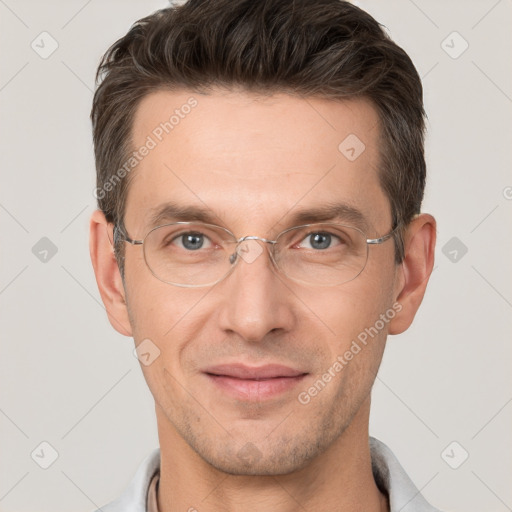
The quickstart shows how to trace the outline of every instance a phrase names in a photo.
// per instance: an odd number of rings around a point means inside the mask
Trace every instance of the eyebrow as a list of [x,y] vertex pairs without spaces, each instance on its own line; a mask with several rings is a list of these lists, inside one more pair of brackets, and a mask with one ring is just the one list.
[[[296,209],[294,213],[286,214],[283,218],[289,217],[288,224],[292,226],[312,223],[327,222],[347,222],[362,229],[367,229],[369,224],[364,214],[358,209],[346,203],[334,202],[327,202],[320,206]],[[199,222],[224,226],[221,218],[214,213],[209,208],[201,206],[183,205],[172,202],[165,203],[150,209],[148,217],[148,229],[170,222],[178,222],[182,221]]]
[[364,214],[358,209],[345,203],[334,203],[328,202],[321,206],[304,209],[299,209],[292,216],[290,221],[294,224],[301,224],[338,221],[347,222],[356,227],[363,228],[368,228],[369,224]]
[[148,227],[151,228],[161,225],[166,222],[181,221],[192,221],[213,224],[217,224],[222,220],[209,209],[205,207],[198,206],[182,205],[172,202],[168,202],[153,208],[151,208],[149,212]]

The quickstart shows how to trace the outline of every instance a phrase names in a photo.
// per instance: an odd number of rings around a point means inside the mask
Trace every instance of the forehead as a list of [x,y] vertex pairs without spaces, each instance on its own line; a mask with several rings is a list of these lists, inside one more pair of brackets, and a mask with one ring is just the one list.
[[242,91],[232,92],[216,90],[208,95],[182,89],[178,91],[158,91],[147,96],[140,103],[133,121],[132,140],[136,164],[131,171],[131,180],[126,204],[125,223],[140,231],[149,227],[167,203],[183,208],[196,207],[209,212],[216,223],[234,229],[250,222],[263,229],[279,224],[283,226],[302,209],[341,204],[361,212],[369,225],[374,225],[376,220],[388,215],[389,204],[380,187],[378,177],[379,155],[379,121],[377,113],[369,102],[361,99],[342,102],[310,97],[303,98],[282,94],[265,97]]

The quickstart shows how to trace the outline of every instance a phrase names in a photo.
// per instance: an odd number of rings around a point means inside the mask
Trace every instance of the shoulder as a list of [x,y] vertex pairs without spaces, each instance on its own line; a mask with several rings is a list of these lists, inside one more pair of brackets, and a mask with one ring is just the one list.
[[121,495],[115,500],[95,511],[97,512],[146,512],[147,508],[147,495],[150,483],[153,477],[160,470],[160,449],[156,448],[141,463],[132,479]]
[[380,489],[388,493],[390,506],[390,512],[441,512],[427,502],[405,471],[389,447],[382,442],[370,436],[369,440],[372,463],[372,468],[375,480]]

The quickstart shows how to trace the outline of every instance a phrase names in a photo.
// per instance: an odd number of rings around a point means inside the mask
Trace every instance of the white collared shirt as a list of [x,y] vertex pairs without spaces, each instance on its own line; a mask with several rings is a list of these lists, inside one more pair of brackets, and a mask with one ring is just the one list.
[[[372,469],[375,480],[383,492],[387,492],[389,498],[390,512],[441,512],[426,501],[406,473],[391,450],[383,443],[375,438],[369,436],[370,449],[372,461]],[[139,467],[131,482],[119,498],[95,512],[158,512],[156,495],[160,466],[160,450],[158,447],[146,457]]]

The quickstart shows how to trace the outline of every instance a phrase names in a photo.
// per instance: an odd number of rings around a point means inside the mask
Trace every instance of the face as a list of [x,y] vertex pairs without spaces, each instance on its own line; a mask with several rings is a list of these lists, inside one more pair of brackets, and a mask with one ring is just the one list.
[[[366,404],[384,350],[389,318],[399,313],[395,301],[399,271],[394,262],[393,240],[370,247],[367,264],[360,276],[340,286],[322,287],[295,282],[276,271],[270,260],[267,245],[256,241],[264,249],[252,262],[240,261],[232,273],[220,283],[204,288],[179,288],[156,279],[145,264],[142,247],[125,244],[125,292],[131,328],[136,345],[149,338],[161,354],[142,370],[156,403],[159,435],[185,442],[200,458],[218,469],[235,474],[278,475],[302,468],[338,439]],[[323,207],[328,203],[342,204],[359,211],[361,220],[342,218],[329,221],[365,227],[367,239],[386,235],[392,227],[389,202],[379,184],[378,117],[374,108],[364,100],[337,102],[320,99],[301,99],[282,94],[264,98],[243,92],[194,93],[160,91],[143,99],[134,118],[133,141],[135,149],[144,146],[150,135],[155,144],[140,161],[133,173],[126,204],[125,225],[129,238],[142,239],[152,226],[150,219],[156,209],[168,203],[207,209],[214,223],[228,228],[237,238],[251,234],[270,239],[293,225],[297,211]],[[167,134],[161,125],[177,109],[179,114]],[[195,219],[165,218],[169,222]]]

